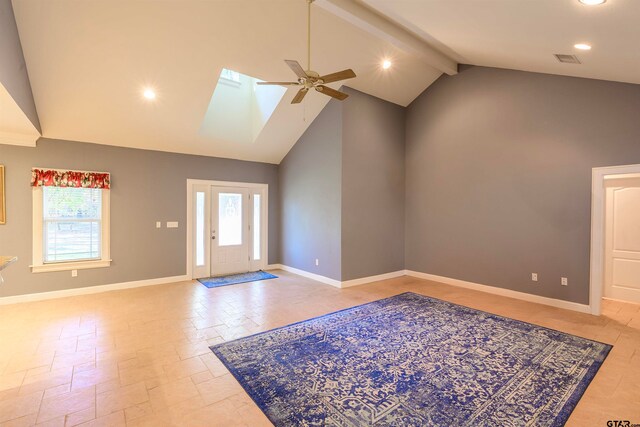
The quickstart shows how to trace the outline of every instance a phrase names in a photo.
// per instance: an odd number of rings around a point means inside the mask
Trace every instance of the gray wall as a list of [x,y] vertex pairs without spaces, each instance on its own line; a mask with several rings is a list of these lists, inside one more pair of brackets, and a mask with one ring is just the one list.
[[349,88],[342,87],[350,96],[343,104],[342,165],[342,281],[386,273],[404,269],[404,253],[405,155],[405,108]]
[[[277,263],[279,252],[279,216],[278,165],[267,164],[216,158],[168,153],[46,139],[39,139],[37,148],[30,148],[0,145],[0,163],[6,166],[7,225],[0,225],[0,255],[18,255],[20,261],[3,271],[6,281],[0,288],[0,297],[180,275],[186,274],[186,178],[265,183],[269,184],[269,263]],[[72,279],[70,272],[41,273],[33,274],[28,267],[31,263],[32,237],[30,171],[33,166],[103,171],[111,172],[112,179],[111,202],[111,244],[112,266],[108,268],[78,271],[78,277]],[[165,221],[179,221],[179,229],[164,228]],[[163,221],[163,229],[155,229],[155,221]]]
[[[281,218],[281,255],[280,260],[283,264],[337,280],[341,280],[341,203],[342,159],[342,107],[339,102],[331,100],[290,151],[280,164]],[[315,258],[319,259],[319,266],[315,265]]]
[[12,7],[11,0],[0,0],[0,82],[9,93],[17,104],[40,133],[41,129],[32,93],[22,49]]
[[[442,76],[408,107],[406,129],[406,268],[414,270],[581,303],[588,303],[589,272],[591,171],[592,167],[640,163],[640,86],[602,81],[479,67],[464,67],[456,77]],[[569,277],[569,287],[560,286],[560,276]],[[539,273],[539,283],[530,282],[531,272]]]
[[[341,88],[351,95],[345,102],[330,101],[280,164],[281,216],[281,262],[285,265],[342,281],[396,271],[404,269],[404,108],[398,106],[347,87]],[[315,265],[315,258],[319,258],[319,266]]]

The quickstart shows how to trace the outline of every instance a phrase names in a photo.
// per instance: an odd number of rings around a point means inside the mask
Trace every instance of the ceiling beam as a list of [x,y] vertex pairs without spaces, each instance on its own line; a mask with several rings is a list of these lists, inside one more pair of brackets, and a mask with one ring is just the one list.
[[372,10],[360,2],[352,0],[315,0],[315,4],[322,8],[369,33],[389,42],[401,49],[419,56],[429,65],[449,75],[457,74],[458,63],[450,58],[398,24]]

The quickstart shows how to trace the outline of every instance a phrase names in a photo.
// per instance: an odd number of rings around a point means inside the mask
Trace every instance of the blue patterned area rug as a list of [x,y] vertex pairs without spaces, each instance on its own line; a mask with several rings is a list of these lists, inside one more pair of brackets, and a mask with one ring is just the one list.
[[261,270],[256,272],[251,272],[224,276],[207,278],[203,279],[198,279],[198,281],[208,288],[213,288],[230,285],[248,282],[277,278],[279,277]]
[[211,347],[212,351],[218,356],[275,426],[559,426],[564,424],[611,349],[609,345],[412,293],[399,295]]

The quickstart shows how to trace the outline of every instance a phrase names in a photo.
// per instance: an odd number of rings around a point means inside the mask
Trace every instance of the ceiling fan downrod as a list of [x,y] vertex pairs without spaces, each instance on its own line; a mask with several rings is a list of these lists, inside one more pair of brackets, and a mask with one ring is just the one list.
[[307,30],[308,28],[307,35],[308,42],[307,45],[308,49],[307,50],[308,56],[307,67],[307,71],[311,71],[311,6],[314,0],[307,0],[308,6],[308,23]]

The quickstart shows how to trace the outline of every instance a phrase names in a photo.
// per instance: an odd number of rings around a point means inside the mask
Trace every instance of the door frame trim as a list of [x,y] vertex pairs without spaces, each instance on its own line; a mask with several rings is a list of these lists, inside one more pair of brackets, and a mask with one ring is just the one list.
[[605,226],[605,212],[606,208],[605,201],[605,181],[613,176],[640,173],[640,164],[628,165],[592,168],[592,186],[591,195],[592,199],[591,208],[591,239],[590,262],[590,280],[589,303],[592,315],[600,315],[604,282]]
[[193,275],[193,226],[193,191],[195,186],[200,185],[212,186],[235,187],[259,189],[263,190],[265,195],[264,199],[265,207],[264,224],[266,225],[264,235],[264,252],[263,257],[264,265],[268,266],[268,250],[269,220],[268,216],[269,206],[269,185],[265,183],[237,182],[213,180],[187,179],[187,206],[186,249],[186,274],[191,279]]

